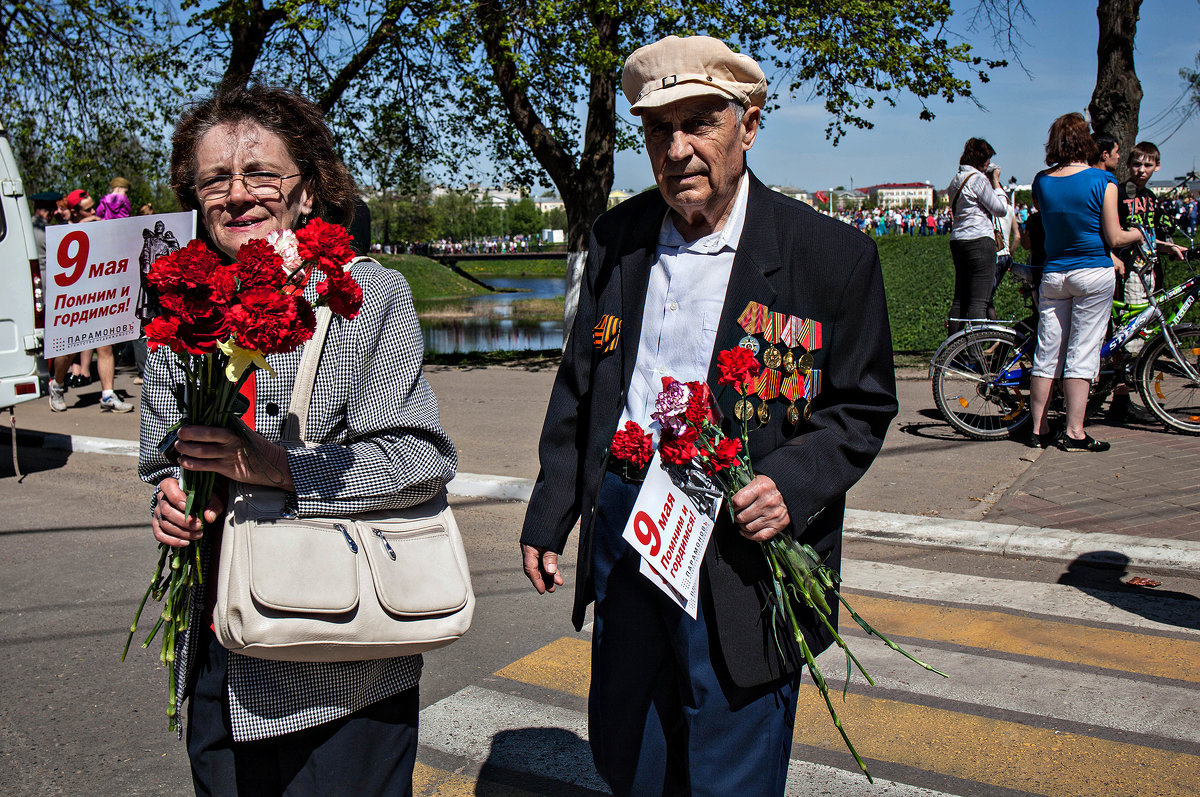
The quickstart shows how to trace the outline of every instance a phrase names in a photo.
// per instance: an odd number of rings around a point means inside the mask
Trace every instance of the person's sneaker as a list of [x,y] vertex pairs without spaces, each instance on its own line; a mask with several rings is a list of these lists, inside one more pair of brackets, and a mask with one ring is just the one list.
[[1058,448],[1065,452],[1103,452],[1108,451],[1111,447],[1110,443],[1103,441],[1099,441],[1085,434],[1084,438],[1078,440],[1071,437],[1064,432],[1057,442]]
[[134,408],[134,404],[121,400],[115,393],[102,397],[99,404],[102,411],[110,411],[120,413],[131,412]]
[[52,380],[49,382],[49,399],[51,410],[55,412],[61,412],[66,411],[67,407],[65,399],[65,389]]

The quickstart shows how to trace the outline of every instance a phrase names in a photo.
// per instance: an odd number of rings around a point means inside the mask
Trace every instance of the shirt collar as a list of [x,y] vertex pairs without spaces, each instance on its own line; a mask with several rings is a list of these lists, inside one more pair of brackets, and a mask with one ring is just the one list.
[[666,213],[659,231],[658,245],[699,254],[715,254],[728,249],[736,252],[744,225],[748,195],[748,171],[743,173],[733,207],[724,227],[720,230],[688,243],[678,231],[673,223],[670,208]]

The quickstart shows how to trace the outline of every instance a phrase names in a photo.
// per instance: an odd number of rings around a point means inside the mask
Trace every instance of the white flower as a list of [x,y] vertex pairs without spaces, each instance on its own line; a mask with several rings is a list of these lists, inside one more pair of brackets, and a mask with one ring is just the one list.
[[298,247],[298,241],[293,231],[289,229],[271,231],[267,236],[266,240],[282,258],[285,272],[290,274],[302,265]]

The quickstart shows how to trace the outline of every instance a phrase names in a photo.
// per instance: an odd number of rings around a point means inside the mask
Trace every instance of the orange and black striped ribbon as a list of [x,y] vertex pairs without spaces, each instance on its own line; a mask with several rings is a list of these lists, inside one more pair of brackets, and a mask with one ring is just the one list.
[[621,321],[618,317],[611,315],[604,315],[593,329],[593,341],[595,347],[605,353],[610,353],[614,351],[619,341]]

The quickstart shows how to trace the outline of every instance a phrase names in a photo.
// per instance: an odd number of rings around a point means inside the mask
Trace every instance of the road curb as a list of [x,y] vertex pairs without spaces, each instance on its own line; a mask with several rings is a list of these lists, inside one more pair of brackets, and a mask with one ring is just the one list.
[[[848,509],[845,516],[844,534],[847,539],[969,551],[1011,557],[1024,557],[1193,575],[1200,573],[1200,542],[1138,537],[1126,535],[928,517],[886,512]],[[459,472],[446,488],[451,496],[510,501],[528,501],[534,483],[532,479]],[[129,440],[58,434],[18,430],[18,444],[66,451],[127,456],[137,456],[138,442]]]

